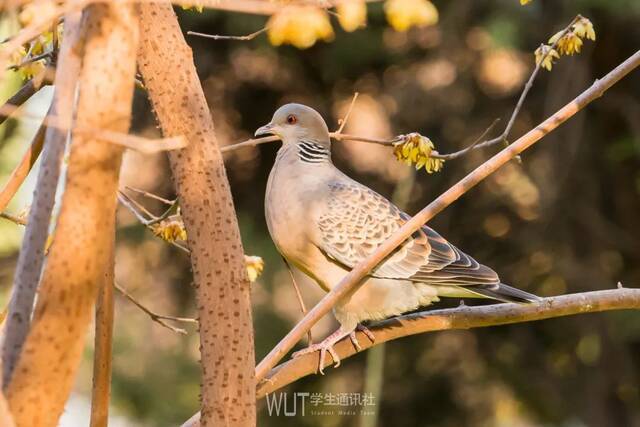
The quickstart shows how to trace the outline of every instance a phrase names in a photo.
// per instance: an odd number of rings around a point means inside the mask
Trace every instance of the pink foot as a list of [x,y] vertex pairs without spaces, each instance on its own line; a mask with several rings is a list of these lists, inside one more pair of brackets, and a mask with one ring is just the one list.
[[375,342],[375,337],[371,331],[366,327],[360,324],[358,324],[355,330],[350,333],[349,336],[353,344],[357,351],[361,351],[361,347],[357,339],[356,334],[356,330],[363,332],[372,343]]
[[295,358],[320,350],[319,370],[320,374],[324,375],[324,371],[326,355],[327,351],[330,354],[334,362],[334,367],[337,368],[341,363],[340,359],[333,346],[339,341],[346,336],[350,336],[354,331],[345,331],[341,326],[340,328],[323,340],[322,342],[314,344],[306,348],[293,353],[291,358]]

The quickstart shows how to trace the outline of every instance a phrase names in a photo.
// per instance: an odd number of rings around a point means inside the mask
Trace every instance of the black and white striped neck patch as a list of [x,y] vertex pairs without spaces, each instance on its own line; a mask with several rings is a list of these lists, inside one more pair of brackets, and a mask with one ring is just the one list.
[[305,162],[312,163],[319,163],[326,162],[330,161],[331,153],[329,148],[320,144],[314,142],[308,141],[301,141],[297,144],[298,150],[298,155],[301,160]]

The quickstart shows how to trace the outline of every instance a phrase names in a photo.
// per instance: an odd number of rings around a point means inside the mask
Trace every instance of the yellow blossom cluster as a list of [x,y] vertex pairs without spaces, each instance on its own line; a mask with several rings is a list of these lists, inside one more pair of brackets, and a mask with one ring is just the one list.
[[[45,59],[34,60],[32,59],[48,52],[52,52],[57,46],[54,46],[54,39],[57,39],[58,46],[62,33],[62,24],[57,25],[55,37],[54,36],[53,30],[46,31],[30,42],[22,46],[10,56],[10,65],[15,67],[23,79],[28,79],[33,77],[43,71],[46,66]],[[20,25],[24,27],[30,24],[39,13],[42,14],[48,13],[41,8],[51,8],[55,7],[53,2],[44,1],[26,4],[22,9],[18,17]]]
[[388,21],[393,28],[398,31],[405,31],[414,26],[422,27],[437,24],[439,16],[438,11],[434,5],[429,0],[386,0],[384,7],[385,13]]
[[291,44],[301,49],[305,49],[314,45],[318,39],[328,41],[333,39],[334,33],[327,12],[323,9],[313,6],[288,6],[281,11],[271,16],[267,24],[267,32],[269,40],[273,45],[278,46],[286,43]]
[[343,0],[337,4],[336,10],[338,15],[338,21],[343,29],[348,32],[352,32],[359,28],[366,26],[367,12],[367,8],[364,0]]
[[264,268],[264,261],[260,256],[255,256],[245,255],[245,264],[250,282],[254,282],[261,274]]
[[[274,45],[290,44],[302,49],[310,48],[319,40],[329,41],[333,39],[334,33],[327,10],[321,6],[307,5],[289,5],[270,17],[266,27],[269,40]],[[386,17],[390,25],[397,31],[406,31],[412,27],[422,27],[437,24],[439,15],[436,7],[428,0],[386,0],[384,7]],[[339,0],[336,4],[336,14],[340,25],[346,32],[352,32],[367,25],[367,6],[365,0]]]
[[540,64],[544,68],[550,71],[552,67],[554,60],[559,58],[562,55],[572,55],[580,52],[583,44],[583,40],[587,39],[595,41],[596,37],[595,31],[592,22],[588,19],[582,16],[578,16],[570,27],[553,35],[548,41],[549,45],[541,45],[535,52],[536,64]]
[[150,226],[151,229],[156,236],[161,238],[166,241],[171,242],[178,240],[187,241],[187,234],[182,220],[180,216],[176,215],[165,220],[159,222]]
[[417,133],[412,133],[402,137],[400,141],[394,144],[394,154],[399,161],[402,161],[409,165],[414,164],[417,171],[423,167],[427,173],[439,172],[442,168],[445,160],[434,158],[432,156],[435,149],[433,142],[428,138]]
[[[174,215],[169,218],[152,225],[150,227],[154,234],[159,237],[168,242],[174,242],[177,240],[187,241],[187,233],[182,219],[180,215]],[[253,282],[260,276],[264,268],[264,260],[258,256],[245,255],[244,258],[248,276],[250,281]]]

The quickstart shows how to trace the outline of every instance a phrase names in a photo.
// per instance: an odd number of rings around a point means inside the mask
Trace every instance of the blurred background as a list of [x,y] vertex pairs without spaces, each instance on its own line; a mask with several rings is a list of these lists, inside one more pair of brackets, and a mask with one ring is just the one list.
[[[416,131],[431,138],[440,152],[453,152],[473,142],[497,117],[502,119],[491,136],[500,134],[534,65],[533,50],[581,13],[593,21],[598,41],[585,43],[581,54],[560,59],[551,72],[542,70],[512,131],[512,141],[541,121],[640,48],[640,3],[636,0],[536,0],[524,7],[516,0],[434,0],[441,17],[437,25],[398,33],[386,23],[382,3],[369,4],[367,28],[348,34],[335,25],[336,39],[305,50],[271,46],[263,34],[251,41],[215,41],[187,35],[212,113],[220,145],[249,139],[255,129],[269,121],[276,107],[291,101],[305,103],[320,111],[334,130],[357,90],[360,95],[344,132],[380,138]],[[522,156],[522,164],[512,161],[439,215],[429,224],[458,246],[499,273],[503,281],[542,296],[614,288],[618,282],[633,288],[640,283],[640,77],[637,71]],[[491,328],[417,335],[386,344],[382,388],[374,395],[378,426],[640,426],[640,316],[635,312],[611,312]],[[198,334],[193,325],[180,325],[189,331],[184,336],[163,328],[118,294],[116,313],[113,383],[113,426],[174,426],[198,410],[199,376]],[[262,210],[265,186],[279,143],[234,151],[225,157],[246,253],[265,258],[265,271],[252,286],[257,359],[261,359],[301,317],[289,275],[268,234]],[[123,207],[118,208],[117,282],[157,313],[194,317],[196,313],[188,259],[184,253],[152,235]],[[334,143],[334,162],[348,174],[386,196],[399,200],[413,214],[497,150],[481,150],[445,164],[444,170],[431,176],[419,170],[412,183],[411,169],[396,161],[389,148],[354,142]],[[283,391],[317,393],[362,393],[367,375],[367,353],[360,353],[323,376],[305,377]],[[166,156],[126,152],[121,184],[144,189],[168,198],[175,198]],[[183,29],[216,34],[243,35],[264,28],[266,17],[219,12],[177,9]],[[259,426],[375,426],[376,414],[338,414],[339,407],[317,407],[329,413],[289,417],[270,415],[264,401],[259,403]],[[0,184],[4,181],[28,145],[37,123],[10,121],[0,129]],[[6,304],[22,232],[16,224],[0,219],[0,302]],[[86,425],[91,384],[92,335],[90,331],[75,393],[62,425]],[[133,130],[148,137],[158,135],[144,91],[137,90]],[[319,300],[323,293],[300,273],[295,273],[308,306]],[[30,203],[34,172],[8,210],[16,214]],[[25,106],[43,115],[51,94],[46,88]],[[322,338],[338,325],[330,315],[314,328],[314,339]],[[162,213],[163,205],[139,198],[153,212]],[[2,87],[3,101],[20,86],[16,79],[14,87]],[[456,300],[444,302],[437,307],[456,306]]]

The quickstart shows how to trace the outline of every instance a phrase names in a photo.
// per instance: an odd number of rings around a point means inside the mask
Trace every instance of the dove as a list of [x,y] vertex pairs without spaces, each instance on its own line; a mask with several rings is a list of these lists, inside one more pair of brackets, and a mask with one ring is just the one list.
[[[269,232],[276,247],[286,260],[315,281],[325,291],[331,290],[351,269],[370,255],[410,218],[386,198],[349,177],[334,166],[331,156],[331,142],[327,125],[320,114],[308,106],[292,103],[278,108],[270,122],[256,131],[255,136],[276,135],[282,142],[268,179],[265,197],[265,216]],[[389,318],[438,302],[441,297],[462,298],[487,298],[505,302],[531,303],[540,299],[536,296],[502,283],[494,270],[479,263],[446,240],[432,228],[424,225],[369,273],[358,290],[349,294],[335,305],[333,312],[340,325],[338,329],[323,340],[293,354],[293,358],[311,352],[320,351],[319,372],[324,373],[326,353],[331,354],[336,368],[341,362],[333,347],[335,343],[348,336],[357,350],[361,348],[354,331],[361,329],[372,342],[376,337],[361,323]]]

